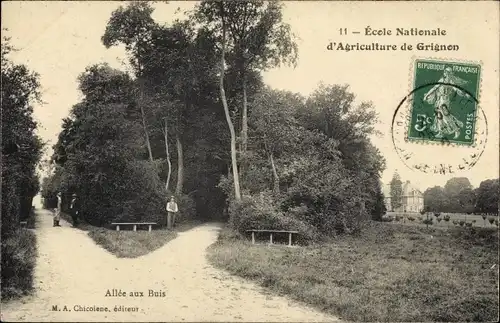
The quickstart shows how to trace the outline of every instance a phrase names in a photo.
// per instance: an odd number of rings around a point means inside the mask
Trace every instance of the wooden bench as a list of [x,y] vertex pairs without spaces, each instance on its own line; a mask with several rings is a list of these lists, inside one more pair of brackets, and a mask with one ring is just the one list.
[[152,229],[152,225],[156,225],[158,223],[148,222],[144,222],[140,223],[111,223],[111,225],[115,225],[116,227],[116,231],[120,231],[120,226],[131,225],[133,225],[133,231],[137,231],[137,226],[140,225],[148,225],[148,230],[150,233]]
[[292,236],[293,234],[297,234],[300,232],[296,231],[278,230],[262,230],[254,229],[252,230],[246,230],[247,232],[251,232],[252,234],[252,244],[255,244],[255,233],[258,232],[266,232],[270,233],[270,244],[273,244],[273,233],[288,233],[289,238],[288,242],[289,240],[288,246],[292,246]]

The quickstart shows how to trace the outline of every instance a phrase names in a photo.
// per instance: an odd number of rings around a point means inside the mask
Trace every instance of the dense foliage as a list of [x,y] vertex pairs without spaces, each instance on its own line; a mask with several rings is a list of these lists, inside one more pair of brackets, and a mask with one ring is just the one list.
[[461,177],[450,179],[444,187],[437,186],[427,189],[424,193],[424,205],[427,210],[436,212],[491,214],[498,214],[499,179],[493,179],[482,181],[478,188],[474,189],[467,178]]
[[[327,235],[358,230],[361,222],[371,217],[378,218],[384,212],[383,199],[380,186],[380,174],[384,167],[384,161],[379,152],[370,142],[368,136],[374,133],[373,124],[378,120],[370,103],[354,104],[354,95],[344,86],[321,86],[308,98],[292,93],[264,88],[249,102],[252,108],[250,116],[251,139],[249,147],[253,147],[247,156],[249,167],[242,176],[242,185],[247,196],[241,203],[233,201],[231,216],[238,219],[231,219],[234,226],[241,231],[257,226],[256,212],[250,213],[247,208],[260,208],[262,212],[265,204],[265,215],[260,216],[263,221],[274,214],[274,221],[265,220],[268,228],[283,229],[301,228],[304,237],[313,237],[315,232]],[[231,197],[231,185],[221,185]],[[262,202],[262,191],[270,196]],[[246,223],[238,227],[237,223]],[[230,177],[223,181],[231,181]]]
[[35,132],[37,124],[33,117],[33,105],[39,101],[39,88],[38,75],[28,70],[25,65],[13,63],[9,56],[13,50],[8,39],[3,39],[1,47],[1,82],[2,126],[2,144],[1,159],[2,175],[0,185],[2,189],[1,231],[2,273],[1,279],[2,293],[7,297],[31,288],[34,263],[35,243],[34,236],[30,233],[20,229],[20,221],[33,222],[32,201],[39,189],[39,182],[36,173],[36,168],[42,154],[43,144]]
[[355,96],[347,86],[322,85],[309,97],[264,87],[261,74],[263,70],[282,64],[294,64],[297,57],[297,47],[288,25],[282,21],[281,6],[273,2],[206,2],[200,3],[186,21],[176,21],[170,25],[161,25],[152,18],[153,8],[148,2],[134,2],[113,12],[102,38],[105,47],[125,45],[132,68],[132,76],[102,65],[90,66],[79,80],[84,99],[73,107],[71,116],[65,120],[53,158],[56,165],[54,175],[45,181],[42,188],[48,205],[56,191],[80,194],[82,201],[82,211],[88,221],[100,225],[115,219],[161,219],[165,195],[175,194],[179,199],[181,212],[205,219],[226,216],[232,226],[242,232],[250,227],[298,229],[305,240],[321,235],[357,231],[362,220],[380,217],[385,210],[379,180],[386,163],[370,141],[377,119],[375,109],[370,102],[355,103]]
[[[84,96],[83,100],[71,109],[71,118],[65,119],[58,143],[54,148],[54,160],[61,167],[57,168],[53,180],[58,179],[58,184],[51,193],[60,190],[67,196],[72,192],[80,196],[81,215],[88,223],[101,226],[114,220],[159,221],[163,218],[165,194],[159,177],[153,164],[141,159],[143,145],[142,140],[141,127],[134,112],[135,106],[133,98],[133,81],[124,73],[113,69],[106,65],[96,65],[88,68],[79,78],[81,90]],[[44,190],[54,183],[48,182]]]

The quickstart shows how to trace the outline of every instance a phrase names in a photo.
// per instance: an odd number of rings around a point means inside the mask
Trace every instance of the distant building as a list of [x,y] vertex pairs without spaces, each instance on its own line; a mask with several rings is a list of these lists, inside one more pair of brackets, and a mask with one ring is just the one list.
[[407,180],[402,186],[403,191],[402,198],[402,207],[396,210],[392,210],[391,201],[391,194],[390,183],[383,186],[384,190],[383,191],[385,203],[386,208],[388,212],[420,212],[424,207],[424,200],[422,192],[416,188]]

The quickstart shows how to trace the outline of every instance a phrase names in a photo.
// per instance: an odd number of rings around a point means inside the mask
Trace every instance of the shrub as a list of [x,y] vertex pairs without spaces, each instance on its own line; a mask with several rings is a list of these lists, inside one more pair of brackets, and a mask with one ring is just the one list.
[[2,300],[14,297],[25,295],[33,290],[33,276],[37,254],[36,245],[36,237],[34,233],[25,229],[20,229],[16,234],[6,239],[2,239],[1,246],[1,251],[2,255],[1,260],[1,282]]
[[[336,153],[328,152],[328,158],[318,155],[311,156],[307,158],[296,158],[283,173],[280,180],[288,186],[286,191],[283,195],[283,199],[279,204],[281,210],[287,215],[289,209],[299,206],[303,204],[308,207],[307,215],[304,221],[309,225],[313,226],[324,235],[333,235],[339,233],[350,233],[359,232],[362,223],[372,218],[368,211],[373,206],[362,193],[367,187],[362,187],[358,181],[352,179],[351,174],[343,166]],[[333,149],[335,143],[316,138],[310,145],[326,145],[327,150]]]
[[465,223],[466,227],[472,227],[472,223],[471,222],[467,222]]
[[234,201],[230,202],[229,211],[230,216],[229,223],[230,227],[242,234],[246,234],[246,230],[255,229],[284,230],[294,230],[299,231],[299,240],[303,242],[308,242],[319,238],[319,234],[315,228],[294,217],[295,214],[291,213],[285,214],[277,209],[271,196],[266,193],[261,193],[260,196],[244,196],[240,202]]
[[415,218],[410,216],[409,215],[408,220],[413,222],[415,219]]
[[464,220],[461,220],[458,222],[460,226],[464,226],[465,222]]
[[430,225],[434,224],[433,223],[433,219],[431,218],[427,219],[425,219],[423,220],[423,224]]
[[446,215],[442,218],[447,222],[450,220],[450,216],[448,215]]
[[488,220],[491,225],[493,225],[494,221],[495,223],[495,218],[493,217],[489,217]]

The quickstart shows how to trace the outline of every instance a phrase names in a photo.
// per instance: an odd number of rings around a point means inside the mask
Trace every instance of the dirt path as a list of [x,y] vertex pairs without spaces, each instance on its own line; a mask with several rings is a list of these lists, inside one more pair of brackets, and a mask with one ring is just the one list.
[[[38,211],[39,223],[37,231],[39,246],[39,257],[35,275],[36,295],[2,306],[3,321],[10,321],[142,321],[275,321],[332,321],[336,319],[281,297],[270,296],[257,286],[212,267],[205,258],[205,249],[216,240],[218,228],[216,224],[206,224],[182,233],[175,239],[153,253],[134,259],[119,259],[98,246],[82,231],[74,229],[67,223],[61,220],[63,227],[57,228],[52,227],[52,217],[48,211]],[[74,306],[89,307],[95,306],[108,308],[110,312],[88,311],[77,311]],[[106,297],[107,289],[126,292],[127,297]],[[135,312],[115,312],[115,307],[138,308]],[[143,297],[130,296],[131,292],[143,293]],[[149,296],[150,290],[159,297]],[[53,305],[58,305],[58,310],[53,311]]]

